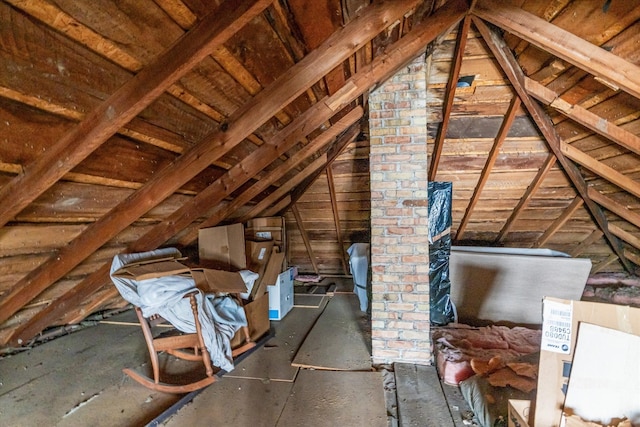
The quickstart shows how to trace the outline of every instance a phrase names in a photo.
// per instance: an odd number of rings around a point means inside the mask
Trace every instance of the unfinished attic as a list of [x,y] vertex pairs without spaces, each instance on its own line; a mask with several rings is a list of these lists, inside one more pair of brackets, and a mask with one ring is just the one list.
[[[272,241],[264,250],[273,260],[270,274],[290,273],[292,313],[302,313],[321,288],[322,301],[313,320],[289,322],[307,328],[281,362],[289,369],[299,346],[314,339],[315,320],[347,314],[367,348],[355,372],[369,371],[365,381],[376,396],[376,406],[349,409],[369,425],[463,425],[463,407],[471,403],[459,395],[458,372],[448,377],[444,342],[453,347],[461,328],[512,336],[522,327],[538,338],[533,385],[519,402],[535,401],[530,425],[549,427],[566,421],[612,425],[614,419],[640,423],[640,401],[616,406],[592,401],[596,379],[585,366],[604,341],[628,349],[615,366],[629,367],[640,352],[640,204],[640,1],[618,0],[3,0],[0,5],[0,416],[12,424],[145,425],[180,401],[156,390],[147,415],[130,413],[149,397],[149,391],[121,373],[132,364],[144,365],[149,358],[132,304],[113,283],[113,261],[134,254],[177,249],[189,274],[205,264],[202,233],[241,225],[240,256],[246,263],[214,270],[266,269],[267,264],[252,264],[247,242]],[[266,425],[335,425],[345,414],[314,401],[321,414],[283,399],[274,403],[280,418],[263,415]],[[267,323],[260,336],[252,336],[246,360],[260,356],[286,334],[286,316]],[[464,359],[468,373],[485,379],[524,353]],[[261,371],[251,378],[283,387],[285,397],[304,380],[323,385],[302,363],[286,381]],[[218,422],[254,426],[256,412],[216,411]],[[101,335],[109,319],[122,316],[128,321],[110,324],[123,341],[100,340],[81,351],[82,344]],[[338,390],[359,383],[347,369],[329,370]],[[576,365],[570,378],[555,377],[561,355]],[[471,406],[471,421],[485,426],[497,418]],[[397,391],[383,395],[382,371],[390,369]],[[520,415],[525,410],[505,398],[498,410]],[[354,261],[365,259],[364,282],[356,283]],[[86,361],[109,350],[126,358],[101,357],[99,369]],[[627,396],[640,396],[640,375],[632,386],[620,387]],[[74,380],[41,383],[44,371]],[[549,338],[543,319],[566,328]],[[79,348],[45,351],[68,338]],[[418,385],[435,374],[435,395]],[[435,189],[444,191],[444,207],[434,207]],[[199,390],[219,392],[223,382]],[[139,395],[123,395],[124,384]],[[276,285],[264,282],[260,294]],[[225,245],[217,234],[213,244]]]

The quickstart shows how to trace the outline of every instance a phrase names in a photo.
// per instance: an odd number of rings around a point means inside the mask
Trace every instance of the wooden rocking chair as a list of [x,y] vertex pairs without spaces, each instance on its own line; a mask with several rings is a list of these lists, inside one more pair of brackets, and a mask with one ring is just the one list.
[[[195,321],[196,333],[183,333],[178,335],[153,337],[152,328],[166,322],[163,318],[156,315],[145,318],[140,308],[135,306],[135,311],[139,320],[148,349],[151,361],[153,373],[153,379],[126,367],[123,372],[137,382],[150,389],[162,392],[179,394],[192,392],[212,384],[217,378],[214,374],[209,353],[205,345],[198,316],[198,310],[196,296],[199,291],[196,290],[185,295],[185,298],[189,298]],[[199,362],[204,364],[206,375],[203,379],[186,384],[169,384],[161,381],[159,353],[163,351],[183,360]],[[232,354],[234,358],[257,345],[250,339],[248,326],[243,326],[242,330],[245,340],[243,344],[233,350]]]

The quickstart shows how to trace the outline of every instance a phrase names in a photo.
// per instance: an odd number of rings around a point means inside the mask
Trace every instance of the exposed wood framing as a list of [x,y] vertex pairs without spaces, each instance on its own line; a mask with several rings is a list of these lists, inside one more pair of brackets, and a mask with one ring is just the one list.
[[588,42],[540,18],[521,9],[493,0],[479,0],[474,11],[475,15],[504,29],[560,58],[565,60],[640,99],[640,67],[625,60],[596,45]]
[[555,109],[570,118],[597,133],[617,143],[635,153],[640,155],[640,137],[633,134],[582,107],[578,105],[568,103],[560,98],[560,95],[531,79],[525,77],[525,87],[528,93],[532,96]]
[[561,143],[561,149],[565,156],[595,173],[605,179],[634,195],[640,198],[640,183],[597,160],[569,144]]
[[335,227],[337,233],[338,245],[341,251],[341,262],[343,267],[343,271],[345,275],[349,274],[348,266],[348,262],[346,259],[346,252],[344,247],[344,243],[342,235],[342,231],[340,223],[340,218],[337,201],[332,169],[329,165],[326,169],[327,184],[329,189],[329,193],[332,209]]
[[604,234],[606,239],[624,267],[630,273],[634,272],[633,266],[626,260],[621,243],[608,229],[608,222],[600,207],[591,200],[588,193],[588,186],[576,166],[566,159],[560,148],[560,140],[550,119],[539,104],[530,97],[524,87],[524,75],[511,51],[498,33],[492,30],[481,20],[473,17],[474,23],[518,94],[529,113],[544,136],[549,147],[561,164],[565,172],[584,201],[590,213]]
[[487,181],[499,154],[502,145],[512,125],[518,110],[521,104],[520,98],[516,95],[512,100],[487,159],[466,211],[456,232],[456,240],[461,240],[471,215],[481,195],[483,189]]
[[584,202],[582,198],[576,197],[571,203],[563,212],[550,226],[541,237],[534,242],[533,247],[538,248],[544,246],[555,233],[564,226],[564,225],[575,213],[579,208],[583,206]]
[[609,265],[617,261],[618,261],[618,257],[614,254],[611,254],[604,260],[597,264],[593,266],[591,270],[591,274],[596,274],[602,271]]
[[497,237],[496,242],[499,243],[503,241],[514,223],[528,205],[533,196],[536,192],[553,166],[555,165],[557,160],[554,154],[552,152],[546,159],[544,163],[540,168],[534,179],[525,192],[514,209]]
[[589,195],[591,199],[595,202],[629,222],[637,227],[640,227],[640,214],[630,210],[625,206],[615,201],[610,198],[605,196],[593,188],[589,188]]
[[[600,239],[603,235],[602,231],[598,230],[594,230],[587,238],[580,242],[580,244],[575,246],[572,250],[567,253],[572,257],[577,257],[581,254],[595,242]],[[612,226],[609,224],[610,231]]]
[[[361,118],[363,112],[362,108],[357,108],[344,117],[328,130],[319,136],[303,149],[258,182],[229,205],[219,208],[209,220],[208,226],[214,226],[237,208],[242,206],[274,182],[285,173],[297,165],[312,153],[317,151],[337,136],[341,132]],[[101,286],[109,282],[109,270],[110,264],[107,263],[69,291],[56,299],[55,304],[51,304],[15,330],[11,338],[15,342],[27,340],[39,332],[51,322],[64,314],[66,310],[79,304]],[[206,205],[201,199],[206,198],[208,203],[217,204],[236,188],[232,187],[225,190],[218,189],[219,193],[213,194],[205,194],[205,190],[173,214],[166,220],[155,226],[147,233],[129,246],[128,250],[132,252],[150,250],[160,245],[196,217],[201,204]],[[217,184],[225,182],[231,171],[209,186],[217,189]],[[255,159],[251,155],[245,167],[245,172],[252,172],[251,164]],[[104,294],[106,299],[117,294],[117,289],[113,286],[111,293]],[[188,244],[197,238],[197,229],[194,228]],[[287,133],[285,128],[278,136],[284,137]],[[268,150],[269,145],[264,145],[260,150]],[[288,131],[288,135],[295,134],[294,129]],[[271,153],[271,160],[279,154]],[[184,216],[178,212],[184,210]],[[293,128],[298,125],[292,123]],[[268,157],[268,153],[261,154]]]
[[446,136],[448,126],[453,104],[463,58],[467,40],[467,36],[471,25],[471,16],[467,15],[460,25],[457,36],[454,62],[450,74],[445,94],[442,118],[442,122],[438,130],[434,143],[431,160],[429,167],[428,176],[429,181],[435,181],[442,150]]
[[609,223],[609,228],[612,233],[627,243],[631,245],[637,249],[640,249],[640,239],[636,237],[631,233],[619,227]]
[[[158,174],[129,198],[117,206],[107,215],[88,227],[84,233],[62,249],[53,257],[16,284],[0,301],[0,324],[33,298],[80,263],[89,254],[93,252],[151,208],[158,204],[209,165],[242,141],[248,135],[305,91],[314,83],[370,40],[383,28],[401,18],[405,12],[415,6],[416,0],[393,1],[370,6],[363,15],[332,35],[322,46],[309,54],[232,115],[225,130],[214,133],[198,143]],[[97,110],[104,109],[104,115],[87,119],[74,129],[80,129],[98,139],[99,135],[92,133],[98,129],[111,135],[118,129],[111,124],[121,120],[102,120],[113,115],[108,113],[114,102],[110,100]],[[144,76],[145,87],[139,87],[138,78],[149,68],[145,68],[133,80],[135,89],[155,94],[164,80],[165,87],[175,79],[173,74],[158,82],[157,76]],[[222,21],[219,14],[211,27],[220,28],[220,22],[227,24],[220,33],[229,36],[238,29],[229,24],[229,17],[243,16],[235,5]],[[65,173],[34,181],[47,187],[51,185]],[[184,52],[180,51],[181,63],[189,63],[191,56],[205,53],[191,47],[190,56],[184,59]],[[6,199],[6,188],[14,187],[8,195],[15,196],[16,187],[7,184],[0,193],[0,200]],[[4,211],[5,223],[16,213],[10,209]],[[43,163],[51,172],[54,159]],[[259,1],[250,10],[257,16]],[[119,94],[129,101],[129,91],[123,92]],[[76,157],[58,152],[61,158]],[[125,119],[118,126],[134,117],[125,115]],[[197,31],[203,25],[198,25],[192,33],[200,35]],[[55,146],[67,147],[68,143],[59,143]],[[191,46],[202,45],[192,40]],[[26,184],[20,179],[19,189]],[[210,33],[205,33],[207,40],[211,39]],[[87,137],[82,133],[82,142]],[[169,58],[171,64],[176,58]],[[81,161],[79,154],[75,160]]]
[[[226,2],[202,20],[200,24],[182,38],[170,49],[153,63],[143,69],[98,107],[86,116],[84,120],[26,168],[23,174],[17,176],[0,189],[0,226],[4,225],[40,195],[88,156],[158,97],[172,84],[208,55],[212,49],[228,40],[236,31],[264,10],[272,2],[268,0],[243,0],[237,3]],[[3,313],[0,322],[6,320]]]
[[296,204],[295,203],[290,207],[295,217],[297,225],[302,237],[304,243],[315,273],[319,275],[319,270],[317,264],[316,258],[308,236],[301,216]]

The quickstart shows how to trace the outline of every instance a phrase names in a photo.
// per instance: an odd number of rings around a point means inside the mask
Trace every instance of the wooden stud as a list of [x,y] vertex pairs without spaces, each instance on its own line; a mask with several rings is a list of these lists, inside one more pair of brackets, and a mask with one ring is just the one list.
[[612,233],[627,243],[631,245],[637,249],[640,249],[640,239],[631,233],[626,231],[619,227],[609,223],[609,228]]
[[520,98],[516,95],[512,100],[503,122],[489,154],[486,162],[467,208],[459,226],[456,232],[456,240],[461,240],[473,210],[479,199],[483,189],[487,181],[499,154],[499,151],[512,125],[518,110],[521,104]]
[[313,267],[315,273],[319,275],[316,259],[312,248],[310,242],[309,238],[304,227],[303,221],[299,211],[295,203],[290,207],[295,217],[298,228],[301,234],[309,257]]
[[460,71],[468,34],[471,23],[471,18],[468,14],[461,24],[457,36],[454,63],[447,84],[444,101],[442,122],[438,130],[434,143],[431,161],[429,166],[428,177],[429,181],[435,181],[442,150],[452,109]]
[[555,164],[557,160],[554,154],[551,153],[546,159],[544,163],[529,186],[512,212],[510,216],[504,225],[496,239],[496,243],[502,242],[508,233],[510,229],[519,216],[526,208],[531,199],[538,189],[551,169]]
[[640,214],[637,213],[629,209],[625,206],[605,196],[593,188],[589,188],[589,197],[595,202],[634,225],[640,228]]
[[329,189],[329,193],[332,209],[334,221],[335,226],[337,234],[338,244],[341,251],[341,260],[343,268],[343,271],[345,275],[349,274],[348,263],[346,259],[346,253],[343,240],[342,231],[340,223],[340,218],[338,206],[336,198],[336,194],[332,169],[329,165],[326,169],[327,184]]
[[[572,257],[578,257],[582,253],[589,247],[604,235],[601,230],[594,230],[587,238],[580,242],[580,244],[576,246],[570,251],[567,253]],[[611,224],[609,224],[610,230],[611,228]]]
[[573,215],[584,203],[583,199],[576,197],[571,203],[564,211],[551,225],[540,238],[535,241],[533,247],[539,248],[546,244],[548,241]]

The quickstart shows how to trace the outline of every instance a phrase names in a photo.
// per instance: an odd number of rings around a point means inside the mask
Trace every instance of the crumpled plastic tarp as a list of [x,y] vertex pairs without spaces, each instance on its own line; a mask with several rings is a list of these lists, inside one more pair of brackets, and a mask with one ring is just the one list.
[[[194,280],[190,277],[174,275],[144,280],[138,280],[119,277],[114,277],[113,273],[125,265],[135,262],[169,257],[178,258],[182,255],[176,248],[166,248],[147,252],[116,255],[113,259],[110,272],[112,281],[124,299],[136,306],[140,307],[145,318],[157,313],[179,330],[186,333],[196,333],[195,324],[189,298],[183,298],[187,293],[197,290]],[[205,344],[210,354],[213,365],[228,372],[234,369],[232,350],[230,342],[238,329],[247,325],[245,311],[231,298],[226,296],[218,297],[200,292],[196,295],[198,307],[198,315]]]
[[[429,244],[429,270],[430,292],[430,319],[432,324],[445,325],[454,320],[455,312],[450,296],[450,285],[449,264],[451,245],[451,237],[450,232],[444,233],[452,226],[452,182],[428,182],[428,212]],[[436,239],[437,235],[442,237]]]
[[353,292],[358,296],[360,305],[360,310],[367,313],[368,307],[368,293],[369,289],[368,282],[369,260],[369,251],[370,243],[354,243],[348,248],[347,252],[349,256],[349,265],[351,273],[353,277],[354,284],[354,288]]

